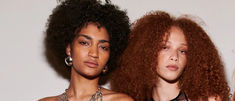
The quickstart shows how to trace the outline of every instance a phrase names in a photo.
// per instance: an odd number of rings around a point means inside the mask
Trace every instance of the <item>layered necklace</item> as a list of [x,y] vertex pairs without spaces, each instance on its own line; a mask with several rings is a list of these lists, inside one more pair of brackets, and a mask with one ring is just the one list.
[[[98,89],[95,94],[94,93],[89,101],[102,101],[102,95],[101,88],[99,85]],[[61,95],[60,100],[61,101],[69,101],[67,95],[66,96],[67,88],[64,93]]]

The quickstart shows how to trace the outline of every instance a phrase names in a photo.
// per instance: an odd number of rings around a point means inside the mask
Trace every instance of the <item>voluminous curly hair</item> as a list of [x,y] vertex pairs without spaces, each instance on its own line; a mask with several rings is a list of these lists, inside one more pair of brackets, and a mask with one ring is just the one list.
[[228,100],[229,91],[229,87],[227,83],[225,78],[224,67],[217,50],[215,46],[205,31],[198,24],[186,17],[182,17],[176,18],[169,15],[168,13],[160,11],[155,11],[147,14],[135,22],[131,32],[130,37],[129,43],[126,49],[120,59],[120,68],[117,69],[112,76],[111,82],[111,86],[113,90],[120,92],[126,93],[132,97],[137,101],[150,101],[152,94],[153,88],[157,82],[157,74],[156,70],[158,53],[162,47],[163,39],[165,35],[170,29],[173,26],[180,28],[183,32],[185,36],[188,46],[187,57],[187,61],[186,66],[179,80],[180,84],[180,89],[184,91],[187,94],[188,98],[194,101],[200,100],[207,101],[208,97],[213,96],[219,96],[224,101]]
[[[108,3],[103,4],[99,1],[95,0],[65,0],[59,4],[53,11],[48,20],[45,39],[46,53],[48,59],[52,66],[57,66],[59,64],[64,66],[59,66],[65,68],[64,59],[67,56],[65,51],[67,46],[72,43],[75,38],[80,30],[85,26],[90,23],[96,23],[100,27],[104,27],[107,31],[109,35],[110,43],[110,56],[109,60],[107,64],[110,71],[116,67],[116,62],[117,60],[124,50],[128,42],[129,32],[130,34],[130,28],[129,19],[125,11],[121,10],[116,6],[108,2]],[[58,72],[65,72],[63,69]],[[64,78],[69,78],[68,76]]]

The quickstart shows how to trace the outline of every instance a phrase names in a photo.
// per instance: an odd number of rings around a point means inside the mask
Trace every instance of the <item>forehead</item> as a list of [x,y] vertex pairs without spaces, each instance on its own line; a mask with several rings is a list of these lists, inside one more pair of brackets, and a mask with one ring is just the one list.
[[95,23],[89,23],[81,29],[79,33],[78,31],[78,36],[82,34],[83,35],[85,35],[91,37],[92,39],[105,40],[109,40],[109,36],[107,31],[104,27],[100,26]]
[[187,43],[185,37],[184,33],[179,27],[173,26],[167,31],[169,32],[166,32],[164,37],[163,40],[165,41],[169,41],[178,42]]

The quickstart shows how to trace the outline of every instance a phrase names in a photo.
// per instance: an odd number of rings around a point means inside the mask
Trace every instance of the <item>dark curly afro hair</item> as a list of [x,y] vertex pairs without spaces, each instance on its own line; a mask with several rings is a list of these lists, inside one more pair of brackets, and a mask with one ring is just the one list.
[[60,74],[67,79],[70,74],[69,70],[65,69],[64,58],[67,56],[65,51],[67,46],[72,43],[77,34],[76,32],[80,32],[81,29],[89,23],[95,23],[102,27],[106,29],[109,35],[110,43],[110,56],[109,60],[107,64],[109,68],[109,71],[111,71],[117,67],[117,63],[116,62],[120,55],[121,55],[127,44],[130,31],[129,19],[125,11],[120,10],[118,7],[108,2],[103,5],[100,1],[94,0],[65,0],[58,5],[53,11],[48,20],[46,27],[46,32],[45,43],[46,49],[45,54],[46,52],[47,59],[54,69]]
[[155,11],[147,14],[135,22],[132,31],[131,29],[130,39],[127,47],[120,59],[120,67],[113,73],[111,81],[111,85],[114,90],[120,92],[125,93],[129,95],[137,101],[150,101],[152,96],[152,91],[157,81],[157,77],[156,68],[158,64],[157,61],[158,53],[162,47],[162,42],[165,35],[170,29],[173,26],[180,28],[183,32],[185,36],[188,45],[187,58],[187,63],[185,68],[179,80],[180,84],[180,89],[183,90],[191,101],[198,101],[199,99],[203,101],[207,101],[208,97],[213,96],[218,96],[224,101],[228,101],[229,91],[229,87],[225,78],[224,66],[221,60],[218,52],[215,46],[203,28],[192,20],[186,17],[182,17],[176,18],[169,15],[168,13],[160,11]]

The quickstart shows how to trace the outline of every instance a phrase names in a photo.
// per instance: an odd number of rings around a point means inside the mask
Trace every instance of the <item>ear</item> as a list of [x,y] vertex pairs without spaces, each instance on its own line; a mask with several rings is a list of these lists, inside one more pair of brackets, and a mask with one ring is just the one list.
[[66,48],[66,54],[71,56],[71,45],[69,43]]

